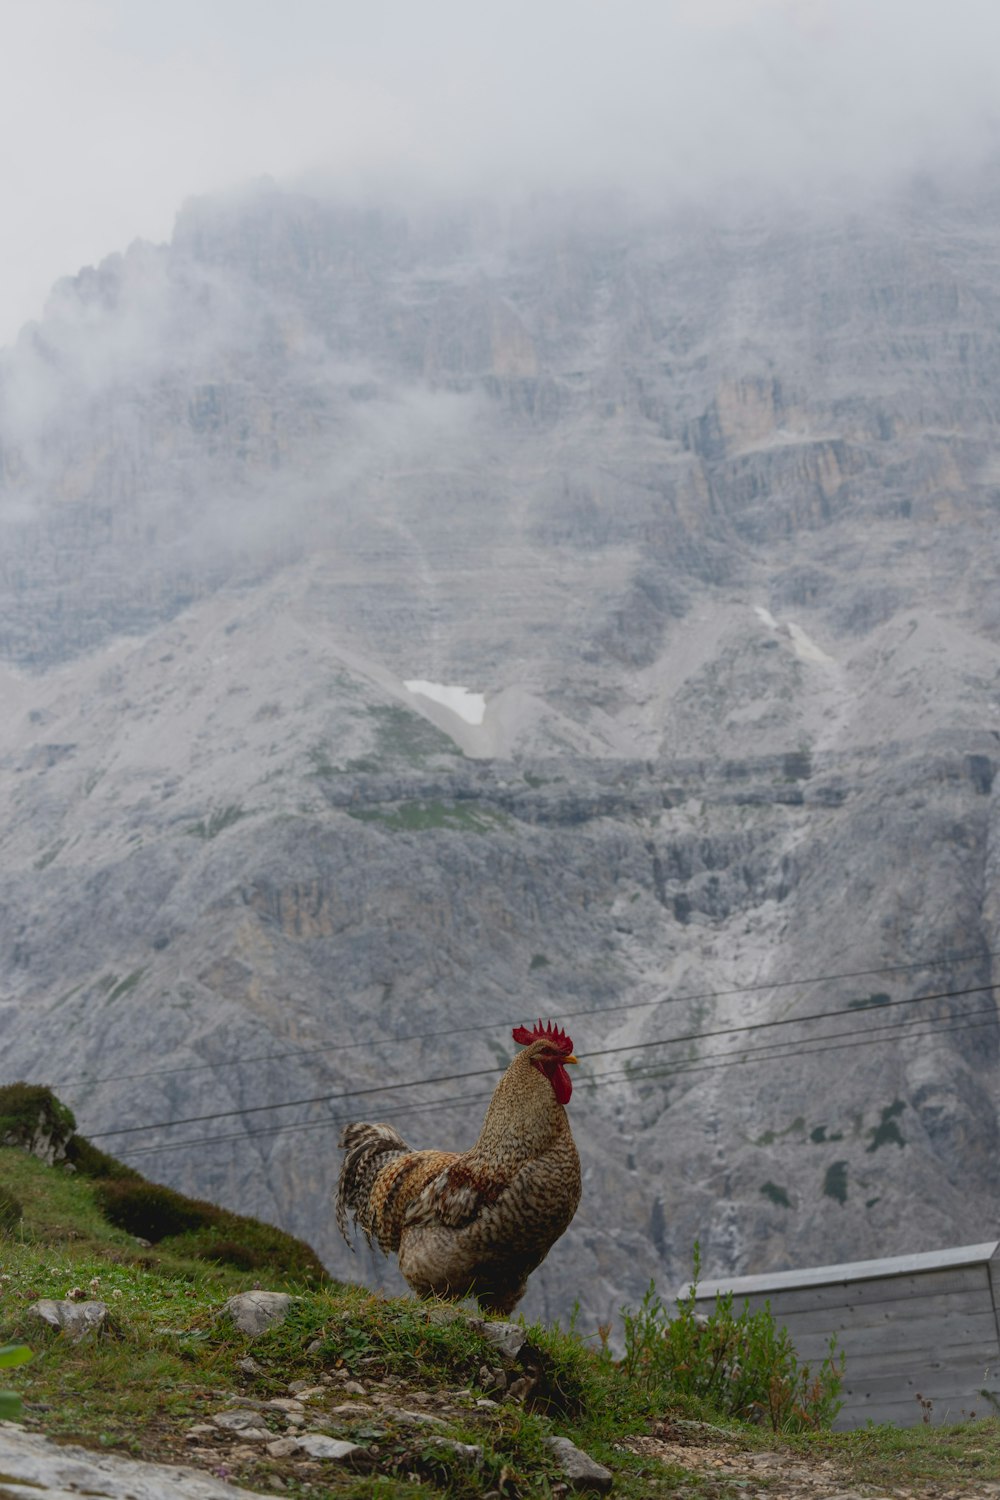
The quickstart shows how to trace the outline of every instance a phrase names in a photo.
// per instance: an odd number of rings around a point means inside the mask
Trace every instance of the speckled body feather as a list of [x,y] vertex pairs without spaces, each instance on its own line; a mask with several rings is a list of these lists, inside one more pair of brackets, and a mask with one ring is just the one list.
[[476,1145],[469,1152],[411,1151],[391,1125],[356,1123],[346,1127],[339,1143],[346,1149],[337,1196],[337,1222],[346,1239],[349,1217],[387,1254],[397,1252],[402,1275],[417,1294],[459,1298],[473,1293],[485,1308],[508,1314],[522,1297],[528,1276],[572,1221],[581,1193],[580,1163],[566,1113],[543,1067],[552,1054],[545,1041],[535,1041],[516,1056],[496,1087]]

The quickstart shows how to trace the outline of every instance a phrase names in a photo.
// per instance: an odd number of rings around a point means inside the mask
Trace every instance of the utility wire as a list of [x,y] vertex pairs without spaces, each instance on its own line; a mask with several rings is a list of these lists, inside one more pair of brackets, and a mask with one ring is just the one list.
[[[740,986],[709,992],[675,995],[662,992],[650,999],[555,1013],[553,1019],[560,1022],[591,1016],[602,1016],[669,1004],[699,1002],[797,986],[801,987],[951,965],[1000,957],[1000,952],[990,951],[956,955],[857,971]],[[50,1087],[87,1086],[232,1067],[299,1057],[308,1058],[325,1052],[400,1045],[410,1042],[436,1040],[458,1035],[505,1030],[507,1020],[450,1027],[438,1031],[410,1033],[399,1036],[266,1053],[245,1057],[95,1077],[84,1075],[54,1081]]]
[[[990,1019],[910,1033],[909,1027],[925,1023],[922,1017],[870,1029],[863,1037],[805,1048],[789,1049],[787,1044],[772,1041],[757,1048],[746,1048],[731,1057],[714,1056],[690,1062],[651,1068],[638,1072],[622,1069],[595,1075],[579,1083],[580,1090],[618,1082],[641,1083],[658,1079],[759,1063],[785,1061],[800,1057],[870,1045],[879,1045],[895,1040],[902,1032],[910,1040],[979,1029],[996,1023],[996,1010],[991,1006],[967,1013],[972,1016],[987,1015]],[[270,1127],[222,1136],[190,1138],[157,1146],[139,1146],[129,1152],[130,1158],[194,1146],[245,1141],[249,1139],[330,1129],[350,1122],[347,1116]],[[451,1097],[447,1099],[393,1107],[379,1112],[381,1119],[416,1113],[435,1113],[474,1103],[484,1104],[492,1095],[481,1093]],[[875,1039],[872,1034],[882,1030],[891,1034]],[[852,1036],[848,1033],[834,1033],[833,1036]],[[818,1038],[825,1042],[832,1038]]]
[[[365,1087],[270,1104],[233,1109],[93,1133],[88,1137],[92,1140],[219,1119],[239,1117],[280,1109],[332,1102],[379,1093],[387,1093],[496,1074],[499,1068],[487,1068],[421,1079]],[[581,1057],[614,1055],[657,1047],[809,1023],[843,1015],[858,1015],[857,1007],[848,1006],[808,1014],[715,1029],[606,1048],[595,1054],[581,1053]],[[884,1002],[877,1007],[880,1011],[906,1006],[994,991],[995,985],[983,985]]]

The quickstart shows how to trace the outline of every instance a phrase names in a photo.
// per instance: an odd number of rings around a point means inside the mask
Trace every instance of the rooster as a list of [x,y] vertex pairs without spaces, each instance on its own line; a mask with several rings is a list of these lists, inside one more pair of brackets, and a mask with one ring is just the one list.
[[496,1086],[475,1147],[462,1154],[434,1150],[412,1151],[390,1124],[357,1122],[344,1127],[339,1144],[346,1152],[339,1179],[336,1208],[338,1226],[348,1243],[348,1216],[352,1216],[371,1246],[373,1235],[384,1253],[396,1252],[402,1275],[417,1295],[459,1299],[473,1293],[484,1309],[508,1315],[523,1296],[527,1279],[571,1222],[581,1195],[580,1163],[565,1109],[573,1088],[565,1066],[577,1063],[571,1040],[561,1029],[539,1020],[535,1028],[516,1027],[511,1036],[522,1047]]

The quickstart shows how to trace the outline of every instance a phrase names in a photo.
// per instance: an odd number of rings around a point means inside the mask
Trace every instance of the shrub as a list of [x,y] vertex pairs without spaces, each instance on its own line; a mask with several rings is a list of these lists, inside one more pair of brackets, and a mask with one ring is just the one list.
[[741,1312],[733,1312],[733,1294],[718,1295],[713,1313],[696,1312],[697,1282],[700,1270],[700,1248],[695,1246],[692,1282],[686,1295],[677,1300],[678,1316],[669,1318],[652,1282],[638,1311],[623,1309],[626,1345],[623,1369],[627,1377],[650,1384],[664,1383],[673,1395],[699,1397],[724,1414],[741,1419],[767,1421],[775,1431],[793,1432],[829,1426],[840,1409],[839,1393],[843,1374],[843,1355],[837,1356],[835,1335],[817,1374],[799,1361],[787,1329],[778,1327],[768,1304],[752,1313],[746,1301]]
[[109,1178],[100,1181],[97,1191],[98,1203],[109,1222],[135,1236],[144,1238],[154,1243],[167,1237],[185,1233],[208,1225],[219,1211],[208,1205],[189,1199],[169,1188],[142,1180]]
[[0,1185],[0,1235],[7,1234],[14,1234],[23,1216],[23,1210],[22,1206],[15,1196],[5,1188]]
[[66,1159],[73,1165],[77,1172],[89,1178],[100,1179],[114,1178],[124,1181],[143,1181],[141,1174],[99,1149],[93,1146],[91,1142],[75,1133],[66,1145]]
[[220,1239],[199,1243],[196,1252],[198,1258],[208,1260],[244,1271],[257,1270],[267,1265],[266,1255],[250,1246],[233,1240]]
[[115,1226],[155,1244],[170,1239],[172,1251],[197,1259],[228,1265],[240,1270],[265,1270],[281,1276],[321,1284],[330,1279],[311,1246],[278,1228],[232,1212],[205,1201],[193,1199],[167,1187],[149,1182],[127,1167],[119,1177],[110,1173],[118,1164],[81,1140],[78,1147],[81,1170],[96,1178],[96,1199],[106,1219]]

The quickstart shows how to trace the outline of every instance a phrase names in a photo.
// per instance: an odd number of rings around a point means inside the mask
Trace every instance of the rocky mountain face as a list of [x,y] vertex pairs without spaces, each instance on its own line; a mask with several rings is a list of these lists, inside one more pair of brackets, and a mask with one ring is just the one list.
[[[283,1225],[312,1243],[334,1271],[399,1285],[394,1268],[346,1250],[331,1221],[339,1121],[385,1117],[418,1146],[471,1145],[514,1024],[549,1014],[564,1020],[583,1059],[570,1108],[586,1175],[577,1221],[533,1280],[525,1311],[563,1318],[578,1298],[590,1327],[656,1279],[667,1294],[686,1278],[696,1238],[707,1271],[746,1273],[993,1239],[1000,1171],[994,950],[1000,950],[1000,590],[1000,192],[986,183],[973,199],[914,196],[871,210],[725,224],[636,214],[620,206],[374,210],[274,190],[186,205],[169,247],[138,245],[65,283],[0,364],[0,848],[1,1078],[52,1083],[97,1142],[161,1180]],[[480,723],[406,683],[463,685],[486,700]]]

